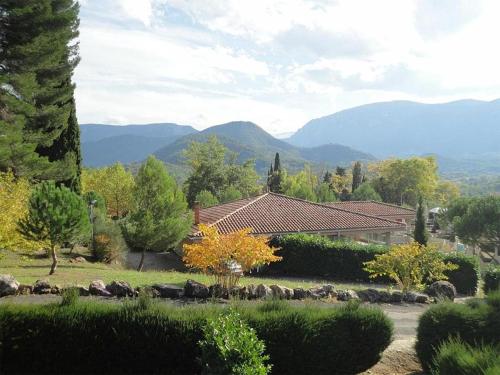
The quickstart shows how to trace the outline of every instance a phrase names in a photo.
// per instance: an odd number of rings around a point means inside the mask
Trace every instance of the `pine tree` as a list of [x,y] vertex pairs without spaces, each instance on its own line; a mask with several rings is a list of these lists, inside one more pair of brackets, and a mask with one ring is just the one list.
[[[73,0],[3,0],[0,6],[0,61],[3,89],[8,87],[18,101],[26,104],[24,111],[18,106],[10,106],[9,111],[24,118],[22,126],[18,125],[21,130],[22,138],[34,144],[36,153],[54,163],[49,170],[50,176],[41,178],[53,178],[60,182],[73,181],[69,184],[77,189],[78,169],[77,163],[79,151],[75,148],[63,154],[60,149],[60,144],[68,142],[58,140],[62,136],[69,136],[75,132],[67,130],[74,106],[74,85],[71,81],[73,71],[78,62],[78,44],[73,41],[78,35],[78,3]],[[25,153],[25,160],[36,160],[35,156]]]
[[51,267],[50,274],[53,274],[56,270],[58,262],[56,249],[64,244],[83,234],[88,234],[90,229],[89,219],[86,206],[83,199],[64,186],[59,188],[51,181],[45,181],[37,186],[34,190],[28,202],[28,213],[27,217],[19,222],[19,230],[28,240],[43,241],[48,241],[50,245],[50,252],[53,262]]
[[165,165],[151,155],[141,166],[136,177],[134,194],[135,206],[124,226],[124,234],[128,241],[132,243],[133,247],[141,249],[143,254],[137,271],[142,271],[146,251],[165,251],[173,249],[189,232],[192,222],[192,217],[189,213],[185,196],[177,186],[175,179],[167,171]]
[[361,168],[361,164],[358,160],[354,165],[353,169],[352,182],[352,192],[353,192],[361,185],[363,178]]
[[425,217],[423,199],[421,195],[419,198],[415,224],[414,235],[414,240],[423,246],[426,246],[428,242],[428,233],[426,227],[426,221]]

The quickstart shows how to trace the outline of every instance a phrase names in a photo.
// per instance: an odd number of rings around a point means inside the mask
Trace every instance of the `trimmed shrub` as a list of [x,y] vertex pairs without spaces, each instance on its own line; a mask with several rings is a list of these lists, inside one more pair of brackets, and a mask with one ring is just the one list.
[[200,342],[202,357],[203,374],[265,375],[269,373],[271,366],[263,363],[269,360],[269,356],[263,354],[265,350],[265,345],[257,336],[254,329],[250,328],[240,317],[238,313],[234,311],[230,311],[226,314],[222,314],[215,319],[209,321],[203,330],[204,334],[204,340]]
[[[160,304],[137,308],[126,305],[79,301],[72,305],[0,305],[1,358],[0,373],[75,374],[139,373],[144,374],[196,374],[202,372],[200,342],[207,321],[218,316],[224,307],[206,305],[202,306],[176,307]],[[274,374],[353,374],[366,370],[375,364],[391,341],[392,333],[392,323],[381,310],[350,305],[336,309],[305,307],[275,306],[268,308],[263,304],[238,304],[236,310],[247,324],[254,329],[259,339],[263,340]]]
[[451,339],[441,345],[434,359],[432,369],[432,374],[437,375],[455,375],[459,374],[468,375],[492,375],[500,373],[500,346],[481,345],[477,348],[455,339]]
[[[363,245],[351,241],[331,240],[323,236],[302,234],[285,235],[272,238],[271,245],[280,249],[275,253],[283,259],[266,268],[265,272],[298,276],[307,276],[320,277],[341,280],[370,282],[369,273],[363,269],[363,263],[374,259],[375,255],[384,253],[388,250],[387,246],[371,244]],[[381,278],[376,281],[388,281],[388,278]]]
[[500,341],[500,293],[491,293],[486,300],[473,300],[467,304],[442,303],[431,307],[420,317],[417,333],[416,351],[424,370],[429,370],[432,364],[437,349],[443,343],[452,338],[459,338],[469,344],[482,343],[486,344],[497,345]]
[[480,265],[478,260],[475,256],[470,256],[458,253],[453,253],[445,256],[445,260],[450,262],[459,266],[459,268],[455,270],[445,272],[449,282],[451,282],[456,288],[459,294],[473,295],[477,294],[480,277]]
[[490,266],[486,271],[483,278],[484,280],[484,284],[483,289],[486,294],[487,294],[491,292],[500,290],[500,266]]

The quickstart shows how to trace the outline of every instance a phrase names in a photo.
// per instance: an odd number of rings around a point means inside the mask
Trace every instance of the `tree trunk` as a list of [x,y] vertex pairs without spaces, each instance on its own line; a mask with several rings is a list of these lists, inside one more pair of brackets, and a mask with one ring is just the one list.
[[143,249],[141,256],[141,258],[137,271],[140,272],[142,271],[144,263],[145,255],[145,249]]
[[52,265],[49,274],[50,275],[54,274],[56,270],[58,261],[56,252],[55,247],[55,245],[51,245],[50,254],[51,252],[52,262],[53,260]]

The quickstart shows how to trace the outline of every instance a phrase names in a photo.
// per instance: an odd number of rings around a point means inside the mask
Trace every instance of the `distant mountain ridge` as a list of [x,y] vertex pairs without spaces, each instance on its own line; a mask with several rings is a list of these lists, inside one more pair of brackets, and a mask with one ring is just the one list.
[[341,111],[331,115],[309,121],[286,141],[297,146],[306,147],[318,146],[330,142],[338,143],[367,152],[381,158],[392,156],[402,157],[411,155],[438,154],[450,158],[474,157],[490,153],[500,153],[500,100],[487,102],[475,100],[461,100],[442,104],[426,104],[408,101],[383,102],[364,105]]
[[229,149],[237,153],[240,162],[249,159],[255,159],[257,171],[261,174],[265,174],[276,152],[280,153],[283,165],[292,172],[302,169],[307,164],[322,165],[328,167],[333,167],[337,165],[346,165],[356,160],[374,160],[372,155],[337,144],[330,144],[312,148],[301,148],[275,138],[254,123],[241,121],[237,121],[210,127],[200,132],[191,127],[172,124],[158,124],[121,126],[90,124],[81,125],[83,158],[85,166],[97,167],[112,164],[118,161],[125,163],[141,162],[150,154],[154,153],[157,157],[170,165],[179,165],[183,163],[182,151],[193,141],[204,141],[212,135],[216,135],[221,142]]

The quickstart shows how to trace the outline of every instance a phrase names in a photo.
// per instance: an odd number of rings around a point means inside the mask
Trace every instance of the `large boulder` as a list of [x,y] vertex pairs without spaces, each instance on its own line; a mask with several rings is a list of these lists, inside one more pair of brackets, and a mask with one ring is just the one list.
[[106,288],[106,287],[105,283],[101,280],[95,280],[90,283],[89,288],[89,293],[92,295],[97,296],[108,297],[112,297],[112,295]]
[[214,284],[209,287],[209,297],[214,298],[219,298],[228,299],[229,297],[229,293],[228,289],[219,284]]
[[36,294],[50,294],[52,291],[52,287],[48,281],[46,280],[37,280],[33,286],[33,293]]
[[343,301],[358,300],[359,298],[358,294],[355,291],[351,290],[341,290],[337,291],[337,298],[339,301]]
[[337,294],[333,285],[329,284],[326,284],[321,286],[310,288],[307,293],[310,298],[316,299],[333,297],[337,296]]
[[285,287],[278,285],[270,285],[269,288],[271,289],[273,298],[278,299],[286,299],[286,296]]
[[391,293],[387,291],[382,290],[380,291],[379,292],[379,302],[386,303],[392,302],[392,297]]
[[187,281],[184,287],[184,296],[190,298],[192,298],[205,299],[209,297],[209,288],[205,285],[201,283],[197,282],[193,280],[187,280]]
[[398,291],[394,291],[391,295],[390,302],[397,303],[399,303],[403,301],[403,296],[404,296],[402,292]]
[[253,284],[250,284],[246,286],[247,294],[247,298],[250,299],[254,299],[258,298],[257,293],[257,286]]
[[32,285],[24,284],[20,284],[18,289],[17,292],[18,295],[29,295],[33,293],[33,287]]
[[257,298],[261,298],[264,299],[269,298],[273,296],[273,292],[271,288],[268,286],[263,284],[259,284],[256,288],[256,294]]
[[161,298],[172,298],[174,299],[179,298],[183,296],[184,290],[182,287],[174,286],[176,285],[162,284],[156,284],[152,286],[152,288],[158,291]]
[[161,297],[160,292],[156,289],[150,286],[140,286],[136,288],[135,293],[136,291],[135,295],[139,296],[140,295],[145,295],[151,298],[157,298]]
[[10,295],[14,295],[17,293],[20,284],[15,279],[12,275],[0,275],[0,297],[2,297]]
[[453,301],[457,295],[456,287],[451,283],[447,281],[436,281],[429,286],[426,291],[428,295],[437,299],[447,299]]
[[378,290],[371,288],[368,289],[357,291],[359,298],[363,301],[372,303],[379,302],[381,298]]
[[110,284],[106,285],[106,290],[110,292],[113,296],[120,297],[133,297],[135,294],[135,290],[131,287],[129,283],[125,281],[112,281]]

